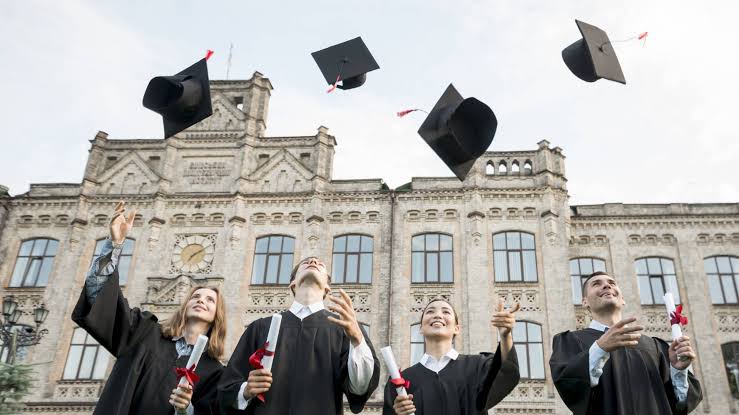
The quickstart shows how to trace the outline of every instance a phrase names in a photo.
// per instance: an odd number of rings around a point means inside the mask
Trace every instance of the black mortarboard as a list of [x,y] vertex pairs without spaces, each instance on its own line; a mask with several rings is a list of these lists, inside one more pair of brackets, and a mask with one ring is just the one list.
[[205,58],[173,76],[161,76],[151,79],[148,85],[143,98],[143,106],[162,115],[166,139],[210,116],[212,112],[207,65]]
[[603,30],[583,22],[575,20],[583,38],[573,43],[562,51],[562,56],[568,68],[579,78],[588,82],[593,82],[601,78],[625,84],[625,78],[614,50],[608,36]]
[[492,110],[485,104],[475,98],[463,98],[451,83],[424,121],[418,131],[420,135],[460,180],[464,180],[477,158],[485,152],[493,140],[497,126],[497,120]]
[[337,85],[337,88],[344,89],[351,89],[363,85],[366,79],[366,73],[380,68],[362,39],[358,37],[351,40],[311,53],[328,84],[332,85],[337,83],[337,79],[341,81],[343,85]]

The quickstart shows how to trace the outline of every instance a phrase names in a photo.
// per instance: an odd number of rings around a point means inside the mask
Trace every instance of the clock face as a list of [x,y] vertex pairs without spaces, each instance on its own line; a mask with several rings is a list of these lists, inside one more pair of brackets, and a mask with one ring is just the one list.
[[179,236],[176,241],[172,256],[172,264],[179,272],[197,273],[206,271],[212,264],[215,247],[211,237],[207,235],[189,235],[185,236]]

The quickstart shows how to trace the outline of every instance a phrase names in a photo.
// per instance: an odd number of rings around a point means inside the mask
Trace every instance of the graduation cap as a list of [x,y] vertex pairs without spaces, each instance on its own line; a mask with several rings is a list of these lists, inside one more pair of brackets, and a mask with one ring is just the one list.
[[172,136],[212,115],[209,81],[206,59],[205,58],[173,76],[159,76],[150,80],[143,98],[143,106],[161,115],[163,119],[165,138]]
[[[350,40],[324,49],[311,54],[322,73],[326,81],[330,85],[335,85],[328,91],[331,92],[335,86],[340,89],[351,89],[356,88],[364,84],[366,80],[366,73],[380,68],[360,36]],[[342,85],[338,85],[338,81],[343,81]]]
[[485,152],[493,140],[497,126],[497,120],[492,110],[486,104],[472,97],[464,99],[451,83],[428,115],[417,132],[460,180],[464,180],[477,158]]
[[593,82],[601,78],[625,84],[625,78],[610,40],[604,31],[592,25],[576,20],[577,25],[583,38],[573,43],[562,51],[562,57],[568,68],[579,78],[588,82]]

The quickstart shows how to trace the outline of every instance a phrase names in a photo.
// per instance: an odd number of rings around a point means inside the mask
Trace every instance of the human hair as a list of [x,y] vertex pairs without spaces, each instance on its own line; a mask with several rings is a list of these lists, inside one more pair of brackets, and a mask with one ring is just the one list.
[[[320,259],[314,256],[310,256],[302,259],[295,265],[291,272],[290,277],[289,284],[293,282],[296,277],[297,272],[300,265],[307,261],[311,259]],[[330,285],[331,283],[331,277],[330,273],[327,272],[327,284]],[[293,294],[294,296],[295,294],[295,289],[292,287],[290,287]],[[325,294],[324,297],[325,299]]]
[[583,299],[586,295],[587,291],[587,284],[589,280],[597,276],[603,275],[607,275],[609,276],[611,275],[606,272],[602,271],[597,271],[587,276],[581,287],[582,291],[582,295]]
[[186,324],[186,312],[187,304],[197,290],[204,289],[209,289],[217,293],[216,304],[216,310],[214,320],[211,324],[207,335],[209,336],[207,352],[212,358],[219,360],[224,354],[227,329],[226,312],[225,303],[219,287],[200,285],[191,288],[186,298],[180,305],[170,318],[161,323],[161,331],[164,336],[172,338],[182,335]]

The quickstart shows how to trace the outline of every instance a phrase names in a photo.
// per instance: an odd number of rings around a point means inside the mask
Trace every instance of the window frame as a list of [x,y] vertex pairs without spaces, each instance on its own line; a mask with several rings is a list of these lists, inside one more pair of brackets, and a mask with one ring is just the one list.
[[[533,321],[527,320],[518,320],[515,324],[524,324],[524,333],[526,337],[526,341],[515,341],[516,337],[512,332],[513,340],[513,345],[514,349],[518,345],[523,345],[526,352],[526,370],[527,376],[521,374],[519,378],[524,379],[538,381],[546,380],[547,376],[546,371],[544,341],[543,325]],[[532,360],[529,345],[533,345],[541,345],[541,370],[543,374],[541,378],[537,377],[535,378],[531,377]],[[538,327],[540,340],[538,341],[530,341],[528,334],[529,329],[527,325],[532,325]],[[516,352],[520,355],[518,348]],[[519,365],[521,364],[520,357],[519,359]],[[514,332],[516,328],[514,325]]]
[[[58,252],[59,246],[59,240],[48,237],[35,237],[27,239],[21,241],[8,283],[8,288],[44,288],[48,285],[49,279],[54,269],[55,258]],[[19,262],[24,259],[26,260],[20,281],[15,286],[14,283],[18,270]],[[44,251],[40,255],[33,255],[37,241],[45,241]],[[29,274],[35,261],[40,261],[35,271],[35,276],[33,279],[33,284],[26,284],[29,280]],[[27,255],[22,255],[24,244],[31,242]],[[48,255],[49,246],[51,241],[55,242],[53,251],[53,255]],[[42,276],[42,271],[48,259],[49,266],[46,270],[46,274]],[[45,277],[43,285],[37,285],[41,277]]]
[[[111,354],[100,344],[85,330],[81,327],[75,327],[72,332],[64,366],[63,365],[61,380],[64,381],[104,381],[107,376],[107,370],[110,363]],[[91,360],[90,377],[80,377],[80,371],[83,366],[83,361],[87,348],[96,348]],[[73,347],[80,347],[81,350],[77,359],[75,374],[73,378],[69,378],[65,377],[72,353]],[[85,336],[82,343],[75,343],[74,341],[76,330],[81,330]],[[102,363],[105,366],[101,377],[95,378],[96,369],[99,369],[98,363]],[[103,362],[97,362],[101,352],[108,355]]]
[[[347,233],[338,235],[333,238],[331,255],[331,274],[332,284],[363,285],[367,285],[372,284],[374,267],[374,249],[375,245],[373,236],[368,234],[356,233]],[[346,279],[348,267],[348,256],[357,256],[356,267],[356,281],[347,283]],[[363,257],[369,253],[369,281],[362,281],[362,275],[361,273],[363,261]],[[359,245],[357,251],[349,251],[349,237],[359,237]],[[343,256],[342,267],[342,273],[337,272],[336,267],[337,262],[336,259],[337,254]],[[344,251],[337,251],[337,240],[344,237]],[[370,250],[363,250],[365,238],[369,239],[371,246]]]
[[[454,260],[454,238],[452,234],[441,232],[422,232],[411,236],[411,284],[453,284],[455,280],[454,269],[455,271]],[[413,256],[420,253],[423,253],[422,274],[423,280],[419,281],[414,281],[415,270]],[[451,271],[450,280],[446,281],[442,281],[442,254],[448,254],[450,258]],[[430,281],[428,277],[428,266],[429,256],[434,254],[437,256],[436,270],[437,274],[437,281]],[[434,236],[438,237],[438,246],[436,250],[428,250],[426,247],[428,236]],[[423,237],[423,250],[416,250],[413,245],[413,240],[418,237]],[[441,237],[448,237],[450,240],[450,249],[442,249]]]
[[[268,234],[255,238],[254,253],[252,259],[252,267],[250,281],[250,285],[255,286],[285,286],[289,285],[289,279],[290,273],[295,264],[295,250],[296,238],[290,235],[282,234]],[[266,282],[269,265],[269,258],[272,256],[278,256],[276,282]],[[255,268],[257,264],[257,256],[262,254],[265,258],[263,265],[261,282],[255,282]],[[286,277],[287,281],[280,283],[281,277],[280,272],[283,266],[283,260],[286,255],[291,256],[291,263],[287,269],[288,273]],[[271,240],[276,237],[282,238],[280,245],[280,252],[274,253],[269,251]],[[292,252],[285,252],[284,243],[286,237],[292,239]],[[267,247],[265,252],[258,252],[259,241],[266,238],[267,240]]]
[[[712,305],[735,305],[739,304],[739,267],[734,268],[735,262],[739,266],[739,256],[729,255],[714,255],[703,258],[704,270],[709,287],[709,295],[711,298]],[[727,301],[726,291],[723,282],[723,277],[729,277],[734,287],[734,297],[737,301],[731,302]],[[711,277],[716,277],[718,286],[721,292],[722,302],[714,302],[711,287]],[[729,264],[730,270],[729,274],[720,271],[718,261],[719,258],[727,258]],[[709,272],[706,266],[706,261],[713,260],[716,270],[715,272]]]
[[[674,277],[674,285],[675,292],[672,292],[674,298],[675,304],[680,304],[682,296],[680,295],[677,277],[677,270],[675,266],[675,261],[671,258],[663,256],[645,256],[634,259],[634,268],[637,279],[637,285],[639,292],[640,304],[644,306],[664,306],[664,299],[656,297],[654,290],[654,281],[658,281],[661,285],[663,294],[668,292],[669,285],[667,282],[667,277]],[[641,280],[646,278],[648,284],[649,292],[652,302],[645,304],[642,291],[643,285]],[[649,264],[651,260],[657,259],[659,263],[659,274],[653,272]],[[671,262],[673,273],[665,273],[663,264],[663,260]],[[643,260],[647,271],[646,274],[639,272],[638,263]]]
[[[410,348],[409,361],[409,367],[419,362],[425,352],[425,340],[421,332],[421,323],[420,321],[410,325],[410,340],[409,344]],[[414,346],[421,346],[422,351],[418,357],[418,361],[414,361]],[[416,340],[414,342],[414,329],[416,326],[418,329],[418,335],[421,339],[420,341]]]
[[[492,234],[492,241],[493,279],[495,283],[514,283],[539,284],[538,273],[538,261],[536,241],[536,237],[535,233],[519,230],[504,230]],[[535,279],[531,280],[526,280],[524,254],[527,252],[533,252],[534,275]],[[513,280],[510,278],[511,274],[511,266],[510,253],[519,253],[519,268],[521,280]],[[499,279],[496,264],[496,252],[505,252],[506,262],[505,266],[506,272],[505,279]],[[508,234],[517,234],[519,247],[517,248],[508,248]],[[495,244],[496,235],[504,235],[505,245],[505,249],[498,249]],[[523,235],[528,235],[532,237],[533,248],[523,248]]]
[[[131,263],[132,265],[136,244],[136,239],[128,237],[125,237],[124,246],[119,257],[119,259],[117,267],[119,271],[119,286],[125,286],[128,282],[128,277],[131,271]],[[95,245],[90,263],[90,266],[100,255],[98,252],[98,246],[102,249],[102,245],[107,238],[96,239]],[[120,272],[121,266],[124,261],[128,261],[125,276]],[[130,242],[130,253],[126,253],[126,243]]]
[[[578,257],[570,258],[568,263],[570,272],[571,284],[573,292],[573,296],[572,300],[574,305],[582,305],[582,297],[583,285],[586,278],[594,272],[602,271],[608,273],[606,260],[598,257],[586,257]],[[588,274],[583,274],[580,262],[582,260],[590,260],[592,272]],[[578,272],[577,276],[572,274],[572,262],[577,260]],[[596,269],[595,262],[596,261],[602,262],[603,266],[602,269]],[[579,285],[576,289],[575,278],[579,278]],[[576,294],[580,298],[580,302],[577,302],[575,298]]]

